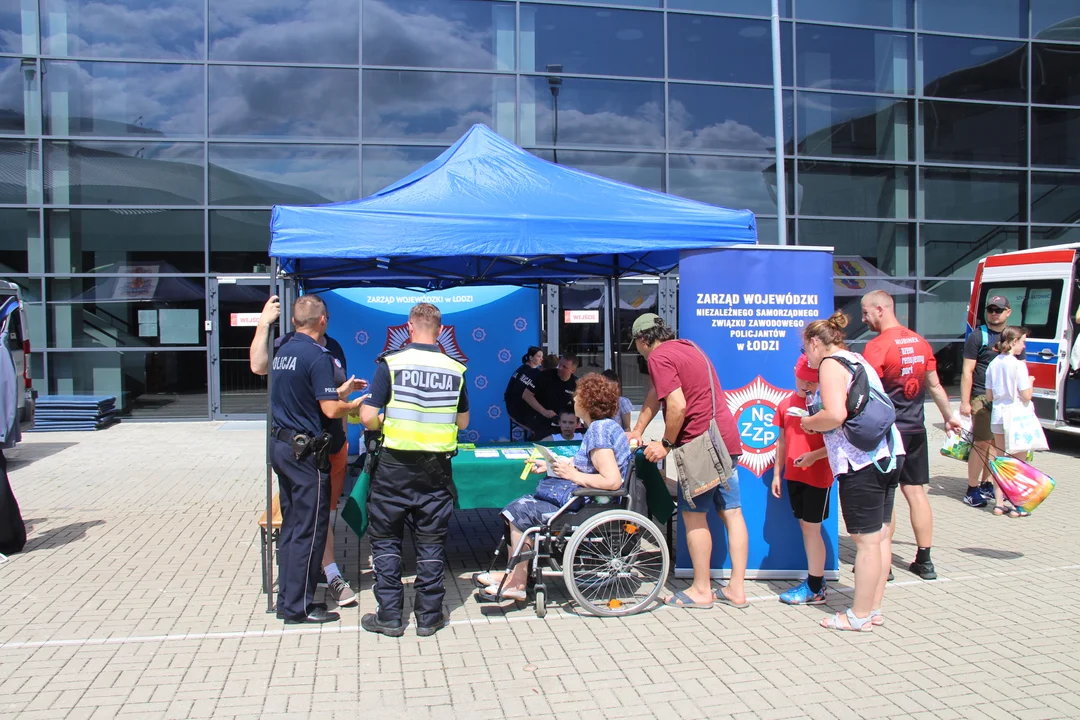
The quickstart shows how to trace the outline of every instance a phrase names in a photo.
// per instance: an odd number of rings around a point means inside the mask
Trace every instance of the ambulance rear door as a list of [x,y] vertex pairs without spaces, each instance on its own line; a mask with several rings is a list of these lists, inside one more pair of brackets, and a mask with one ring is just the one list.
[[1055,426],[1063,422],[1063,409],[1060,401],[1064,396],[1064,385],[1068,371],[1068,353],[1071,330],[1068,312],[1071,302],[1076,251],[1072,249],[1056,249],[1041,251],[1029,251],[987,257],[981,280],[978,307],[984,307],[988,296],[1001,295],[1009,299],[1012,310],[1009,325],[1026,327],[1029,331],[1026,347],[1026,358],[1030,374],[1034,377],[1033,401],[1036,413],[1044,425]]

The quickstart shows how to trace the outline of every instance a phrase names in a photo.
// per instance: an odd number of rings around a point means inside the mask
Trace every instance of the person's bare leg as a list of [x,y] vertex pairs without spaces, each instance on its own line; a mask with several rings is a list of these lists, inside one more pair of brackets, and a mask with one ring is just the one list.
[[822,535],[820,523],[811,523],[800,520],[800,524],[807,558],[808,574],[817,577],[823,577],[826,558],[826,547]]
[[[515,566],[503,587],[504,590],[516,590],[525,591],[527,584],[527,574],[529,561],[522,561]],[[516,548],[524,533],[512,524],[510,527],[510,544],[511,552]],[[531,546],[531,544],[526,544],[521,551],[527,551]]]
[[[892,545],[893,523],[884,524],[879,534],[880,538],[880,576],[876,585],[870,610],[881,610],[889,573],[892,565]],[[856,616],[865,617],[862,613],[855,611]]]
[[981,478],[986,470],[987,456],[990,446],[990,441],[976,441],[973,445],[968,461],[968,488],[975,488],[979,487]]
[[[745,584],[745,578],[748,559],[749,539],[744,517],[739,507],[734,509],[721,511],[720,515],[726,527],[728,549],[731,560],[731,574],[727,585],[721,590],[728,599],[738,604],[746,603]],[[695,569],[695,582],[697,573]]]
[[[995,497],[995,506],[1005,507],[1005,497],[996,479],[991,474],[991,479],[993,484]],[[994,444],[998,447],[1004,448],[1004,435],[994,434]]]
[[856,557],[854,566],[855,584],[851,609],[857,618],[867,618],[874,607],[879,588],[883,586],[888,575],[887,571],[883,572],[882,537],[884,533],[880,530],[872,533],[850,534],[856,546]]
[[334,544],[333,523],[334,517],[332,514],[327,529],[327,538],[323,553],[321,567],[325,568],[329,565],[335,563],[334,554]]
[[[911,523],[917,547],[924,548],[932,548],[933,530],[933,521],[932,510],[926,492],[926,486],[920,485],[903,485],[899,486],[909,506]],[[890,524],[890,542],[895,532],[895,506],[893,520]]]
[[687,545],[693,568],[693,583],[685,592],[694,602],[706,604],[713,602],[710,570],[712,550],[713,545],[711,531],[708,525],[708,513],[700,512],[683,512],[683,518],[686,531]]

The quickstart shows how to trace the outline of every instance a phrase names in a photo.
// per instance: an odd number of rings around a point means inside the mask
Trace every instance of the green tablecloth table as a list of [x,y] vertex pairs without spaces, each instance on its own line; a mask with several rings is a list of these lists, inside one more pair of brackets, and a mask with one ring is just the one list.
[[[531,452],[532,444],[494,444],[476,445],[476,449],[461,449],[453,461],[453,473],[458,495],[457,509],[502,508],[517,498],[534,491],[540,475],[531,473],[522,481],[521,474],[525,466],[525,458],[506,458],[504,450]],[[661,523],[665,523],[676,509],[656,465],[645,460],[642,452],[636,455],[637,473],[644,485],[650,514]],[[581,443],[542,443],[558,455],[573,456]],[[476,450],[498,451],[498,457],[477,457]]]

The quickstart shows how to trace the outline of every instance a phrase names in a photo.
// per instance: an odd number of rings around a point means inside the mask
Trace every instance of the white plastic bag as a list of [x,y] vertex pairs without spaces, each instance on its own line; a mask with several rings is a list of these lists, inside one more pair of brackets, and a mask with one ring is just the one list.
[[1041,424],[1034,411],[1033,405],[1029,403],[1015,402],[1003,409],[1002,415],[1005,441],[1005,451],[1010,454],[1032,451],[1048,450],[1048,443]]

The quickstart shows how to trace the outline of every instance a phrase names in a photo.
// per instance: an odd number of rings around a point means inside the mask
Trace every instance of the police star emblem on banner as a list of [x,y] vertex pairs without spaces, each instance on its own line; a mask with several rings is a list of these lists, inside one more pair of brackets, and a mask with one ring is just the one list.
[[728,406],[736,422],[743,451],[738,463],[759,477],[775,463],[777,442],[780,429],[773,424],[778,404],[792,392],[775,387],[758,375],[750,384],[740,389],[726,391]]
[[[454,325],[444,325],[437,339],[438,347],[448,356],[462,363],[467,363],[468,359],[457,340]],[[399,325],[388,326],[385,345],[382,352],[392,352],[402,349],[411,342],[409,335],[407,322]]]

